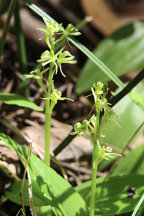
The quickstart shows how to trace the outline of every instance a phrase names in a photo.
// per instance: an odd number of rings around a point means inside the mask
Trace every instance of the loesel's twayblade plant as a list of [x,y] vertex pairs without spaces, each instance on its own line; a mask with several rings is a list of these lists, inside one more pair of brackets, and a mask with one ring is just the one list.
[[[32,78],[36,79],[38,83],[43,90],[45,94],[45,118],[46,116],[45,123],[45,162],[49,167],[50,163],[50,135],[51,119],[51,115],[54,108],[58,101],[59,100],[64,100],[68,98],[62,97],[62,96],[61,92],[56,90],[54,87],[54,79],[53,81],[54,74],[57,74],[59,70],[64,77],[65,77],[65,75],[62,69],[62,64],[67,63],[71,64],[75,64],[77,60],[74,60],[74,56],[68,51],[67,51],[62,47],[66,40],[68,36],[76,36],[80,35],[80,32],[71,24],[69,24],[65,30],[62,26],[62,24],[58,24],[52,21],[47,22],[46,18],[45,20],[44,18],[45,25],[46,23],[46,29],[39,28],[37,29],[45,33],[45,40],[49,50],[45,50],[41,55],[40,59],[37,60],[38,63],[41,63],[41,67],[33,71],[31,71],[29,75],[25,75],[26,78]],[[44,78],[44,73],[47,73],[48,79]]]
[[[84,119],[82,123],[79,122],[74,125],[74,130],[76,131],[71,134],[80,136],[84,134],[88,137],[93,145],[92,166],[92,178],[91,189],[90,210],[90,216],[94,216],[95,199],[96,187],[96,177],[98,165],[105,159],[107,160],[115,155],[120,157],[120,154],[114,153],[112,153],[112,148],[110,147],[101,146],[100,143],[100,138],[105,135],[101,134],[101,129],[104,124],[109,121],[113,120],[115,121],[116,116],[114,112],[110,107],[106,98],[107,92],[108,94],[108,89],[107,84],[104,84],[98,81],[97,86],[95,83],[91,89],[93,97],[94,97],[94,105],[96,114],[92,115],[89,120],[85,120]],[[100,123],[100,116],[101,112],[105,112],[104,113],[103,117]]]

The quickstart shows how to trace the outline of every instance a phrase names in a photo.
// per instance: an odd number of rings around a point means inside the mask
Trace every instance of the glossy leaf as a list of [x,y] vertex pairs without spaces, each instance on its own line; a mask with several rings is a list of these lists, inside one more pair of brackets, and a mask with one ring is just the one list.
[[40,107],[35,104],[27,99],[27,98],[24,97],[13,93],[0,93],[0,101],[2,101],[7,104],[12,105],[17,105],[23,107],[29,108],[37,111],[43,111],[43,108]]
[[144,95],[142,95],[134,93],[130,93],[130,95],[133,101],[144,111]]
[[[125,26],[120,29],[107,38],[102,41],[94,51],[93,54],[103,62],[107,67],[111,69],[115,75],[120,76],[127,73],[142,67],[144,66],[144,36],[143,38],[144,30],[144,22],[140,21],[139,21],[132,23]],[[94,82],[102,81],[103,82],[110,80],[110,79],[107,75],[103,73],[101,69],[96,66],[92,61],[88,60],[87,61],[82,71],[78,80],[76,88],[76,92],[80,94],[90,89]]]
[[[95,202],[95,215],[103,216],[102,215],[108,216],[120,214],[130,212],[134,209],[142,194],[143,194],[144,186],[143,181],[144,183],[144,175],[120,175],[116,176],[103,178],[98,178],[97,181],[96,204]],[[89,204],[90,194],[91,181],[89,181],[85,183],[80,185],[81,186],[76,187],[76,189],[85,200],[86,203]],[[133,187],[137,190],[136,191],[133,195],[129,193],[129,189]]]
[[[5,192],[6,197],[12,201],[20,205],[21,205],[21,202],[20,195],[19,195],[21,187],[22,182],[21,180],[16,182],[15,182],[9,190]],[[34,188],[33,192],[35,197],[35,205],[38,206],[44,206],[48,204],[47,201],[48,200],[45,200],[40,190],[37,189],[39,188]],[[26,178],[23,191],[22,195],[23,193],[24,202],[25,206],[29,206],[29,202],[28,187],[28,181]]]
[[[53,209],[54,212],[56,216],[62,215],[67,216],[67,215],[72,216],[79,216],[84,215],[82,216],[87,216],[87,212],[86,205],[84,201],[81,197],[73,188],[70,184],[59,175],[51,168],[45,165],[39,158],[32,154],[31,155],[28,169],[31,179],[33,188],[37,188],[40,191],[47,203],[47,205],[50,205]],[[10,148],[16,152],[24,165],[25,165],[27,156],[27,150],[26,148],[15,143],[15,141],[13,140],[8,136],[2,133],[0,133],[0,140],[4,141]],[[35,204],[35,199],[34,202]]]
[[133,150],[129,155],[124,157],[119,163],[113,171],[112,175],[115,175],[120,173],[123,174],[137,173],[138,174],[144,174],[144,159],[143,161],[144,155],[144,144],[140,146]]

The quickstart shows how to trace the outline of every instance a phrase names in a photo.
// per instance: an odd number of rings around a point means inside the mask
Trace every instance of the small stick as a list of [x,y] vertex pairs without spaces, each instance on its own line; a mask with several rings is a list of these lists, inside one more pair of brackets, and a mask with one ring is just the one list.
[[22,193],[23,191],[24,185],[26,174],[27,169],[29,161],[30,153],[31,155],[32,142],[30,142],[30,145],[29,145],[27,158],[25,168],[23,177],[20,191],[20,195],[22,208],[24,214],[25,216],[25,212],[24,201]]

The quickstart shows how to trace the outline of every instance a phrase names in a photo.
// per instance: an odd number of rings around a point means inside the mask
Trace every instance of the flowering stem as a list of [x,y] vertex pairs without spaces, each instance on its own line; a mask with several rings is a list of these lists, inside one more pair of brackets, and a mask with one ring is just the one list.
[[93,144],[93,148],[92,163],[92,173],[91,188],[90,206],[90,216],[94,216],[95,198],[96,188],[96,178],[98,165],[98,161],[97,158],[98,160],[99,148],[100,150],[98,141],[99,137],[99,121],[100,117],[100,113],[99,109],[97,113],[96,124],[96,131],[94,140]]
[[52,86],[53,70],[53,66],[51,62],[49,73],[48,82],[49,82],[48,91],[46,97],[47,99],[45,103],[45,164],[48,166],[50,166],[50,135],[51,121],[51,117],[50,102],[50,97]]

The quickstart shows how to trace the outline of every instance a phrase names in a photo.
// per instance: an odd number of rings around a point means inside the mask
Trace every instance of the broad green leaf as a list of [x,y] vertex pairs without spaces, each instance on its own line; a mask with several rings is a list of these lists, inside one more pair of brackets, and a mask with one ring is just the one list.
[[[143,185],[144,179],[144,175],[120,175],[116,176],[103,178],[98,178],[97,181],[96,197],[95,210],[95,214],[100,216],[104,215],[106,216],[111,215],[115,215],[130,212],[134,209],[142,194],[143,194],[144,188],[144,183]],[[91,181],[87,181],[89,182],[84,183],[79,186],[76,187],[76,189],[85,200],[86,203],[89,204],[90,196]],[[133,187],[136,189],[136,193],[133,195],[129,197],[128,190]]]
[[[109,79],[113,80],[114,83],[118,86],[122,88],[124,87],[124,85],[121,81],[107,66],[98,58],[90,51],[83,45],[74,38],[72,37],[68,37],[69,41],[70,41],[79,49],[96,65],[109,77]],[[48,20],[48,21],[52,20],[56,22],[56,21],[47,14],[34,4],[31,3],[27,0],[23,0],[24,3],[32,10],[40,16]]]
[[113,175],[120,174],[118,173],[125,174],[135,173],[140,174],[144,174],[144,159],[143,161],[144,155],[144,144],[140,146],[135,149],[121,160],[114,170],[112,174]]
[[0,93],[0,100],[7,104],[12,105],[17,105],[22,107],[26,107],[37,111],[43,111],[43,108],[40,107],[35,104],[27,99],[27,98],[24,97],[13,93]]
[[142,95],[134,93],[130,93],[129,95],[130,95],[133,101],[137,104],[138,104],[138,105],[144,112],[144,95]]
[[50,206],[41,206],[39,207],[35,207],[36,209],[37,215],[40,216],[54,216],[53,213],[53,212]]
[[[128,96],[126,96],[114,106],[113,109],[118,117],[117,118],[116,120],[120,126],[120,127],[113,121],[103,126],[102,130],[102,134],[106,135],[105,136],[102,141],[110,145],[118,148],[122,150],[127,144],[137,129],[141,126],[144,121],[144,112],[135,104],[133,102]],[[144,85],[141,83],[133,89],[133,92],[136,93],[140,93],[144,92]],[[110,163],[111,163],[111,160],[107,161],[103,161],[98,168],[103,169]]]
[[[51,216],[52,210],[50,206],[48,205],[47,204],[47,200],[45,199],[44,198],[40,190],[37,190],[37,188],[33,187],[33,194],[35,207],[37,214],[41,216],[45,216],[49,215]],[[10,189],[5,192],[5,196],[10,200],[17,204],[21,205],[21,201],[19,193],[20,193],[21,188],[22,180],[15,182]],[[26,179],[25,182],[22,195],[23,195],[24,203],[25,206],[29,206],[30,205],[29,202],[28,185],[28,179]]]
[[[47,205],[50,205],[57,216],[59,215],[70,216],[79,216],[84,215],[82,216],[87,216],[87,212],[86,205],[84,201],[78,193],[74,190],[70,184],[59,175],[51,168],[46,166],[39,158],[32,154],[31,155],[30,160],[28,168],[31,178],[32,182],[32,188],[36,188],[40,189],[41,193],[43,194],[44,198],[47,202]],[[10,148],[16,152],[24,165],[25,165],[26,160],[27,156],[27,150],[26,148],[15,143],[15,141],[13,140],[8,136],[2,133],[0,133],[0,140],[4,141]]]
[[[9,190],[5,192],[6,197],[12,201],[20,205],[21,205],[21,201],[19,193],[20,193],[20,192],[22,181],[20,181],[22,180],[18,181],[12,185],[12,186]],[[44,198],[40,190],[37,189],[39,188],[35,188],[34,187],[33,194],[35,197],[35,205],[38,206],[43,206],[47,205],[47,200],[45,199]],[[28,181],[26,178],[23,191],[22,195],[23,193],[24,202],[25,206],[29,206],[29,202],[28,187]]]
[[[127,73],[132,71],[143,67],[144,65],[144,36],[143,38],[144,32],[144,22],[140,21],[139,21],[132,23],[125,26],[120,29],[107,38],[102,41],[94,51],[93,54],[104,63],[107,67],[111,69],[115,75],[120,76]],[[80,94],[90,89],[94,82],[102,81],[103,82],[110,80],[110,77],[103,73],[103,71],[95,65],[92,61],[88,60],[87,61],[82,71],[78,80],[76,88],[76,92]]]

